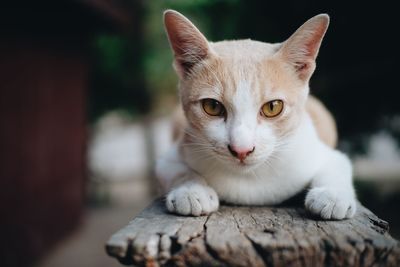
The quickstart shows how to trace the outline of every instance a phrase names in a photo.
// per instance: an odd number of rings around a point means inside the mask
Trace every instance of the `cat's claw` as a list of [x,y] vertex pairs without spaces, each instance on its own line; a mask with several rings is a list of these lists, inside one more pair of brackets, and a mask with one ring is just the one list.
[[191,215],[196,216],[205,215],[218,210],[219,204],[219,200],[217,195],[215,191],[210,187],[195,183],[186,183],[174,189],[167,194],[166,201],[166,206],[169,211],[175,213],[182,215]]
[[356,203],[355,198],[352,193],[340,190],[323,187],[318,187],[310,190],[306,197],[305,203],[305,207],[312,213],[319,216],[324,219],[328,219],[339,220],[353,217],[356,211]]

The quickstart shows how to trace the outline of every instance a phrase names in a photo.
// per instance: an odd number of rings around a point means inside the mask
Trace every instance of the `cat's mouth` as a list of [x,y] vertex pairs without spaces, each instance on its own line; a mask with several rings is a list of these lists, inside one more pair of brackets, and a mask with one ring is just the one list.
[[235,160],[237,166],[245,168],[248,168],[253,167],[258,165],[258,162],[248,159],[244,160]]
[[265,162],[269,162],[270,155],[272,155],[274,151],[263,151],[263,156],[257,155],[252,155],[247,157],[243,159],[240,159],[231,155],[231,154],[220,152],[222,151],[213,150],[215,151],[217,155],[216,159],[217,158],[225,165],[229,168],[231,168],[236,171],[245,172],[251,171],[255,169],[264,164],[268,164]]
[[253,169],[257,166],[258,166],[258,164],[253,162],[239,161],[241,162],[236,163],[236,167],[237,165],[239,169],[240,167],[240,170],[245,172],[249,171]]
[[238,159],[233,157],[229,157],[228,160],[230,164],[229,165],[238,170],[246,172],[247,171],[249,171],[255,168],[261,164],[263,162],[258,159],[254,158]]

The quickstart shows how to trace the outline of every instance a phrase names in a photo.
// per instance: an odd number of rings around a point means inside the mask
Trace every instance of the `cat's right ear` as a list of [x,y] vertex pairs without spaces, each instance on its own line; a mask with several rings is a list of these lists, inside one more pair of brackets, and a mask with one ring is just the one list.
[[166,10],[164,13],[164,23],[169,42],[174,53],[175,60],[174,65],[177,72],[180,77],[183,78],[189,73],[193,66],[203,60],[209,55],[210,51],[209,45],[207,40],[201,32],[184,16],[178,12],[173,10]]

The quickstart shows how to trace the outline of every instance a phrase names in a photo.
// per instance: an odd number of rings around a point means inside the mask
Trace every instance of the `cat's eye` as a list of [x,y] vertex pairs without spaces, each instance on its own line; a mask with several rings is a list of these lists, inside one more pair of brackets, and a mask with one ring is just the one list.
[[273,100],[264,104],[261,109],[261,112],[265,117],[270,118],[278,116],[283,110],[284,105],[282,100]]
[[202,105],[203,108],[206,113],[211,116],[224,116],[225,114],[225,107],[218,101],[214,99],[206,98],[208,99],[204,99],[201,101]]

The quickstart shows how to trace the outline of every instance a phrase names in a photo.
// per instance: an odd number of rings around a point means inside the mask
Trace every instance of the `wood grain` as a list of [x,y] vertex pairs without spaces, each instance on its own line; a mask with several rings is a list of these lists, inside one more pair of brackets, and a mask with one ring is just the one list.
[[300,207],[265,207],[221,206],[219,211],[208,216],[196,217],[186,217],[169,214],[165,209],[164,204],[161,200],[157,200],[136,217],[125,227],[114,234],[106,244],[107,253],[124,264],[133,264],[139,266],[297,266],[400,266],[400,243],[388,234],[389,225],[360,204],[356,216],[350,220],[338,221],[323,221],[311,216]]

